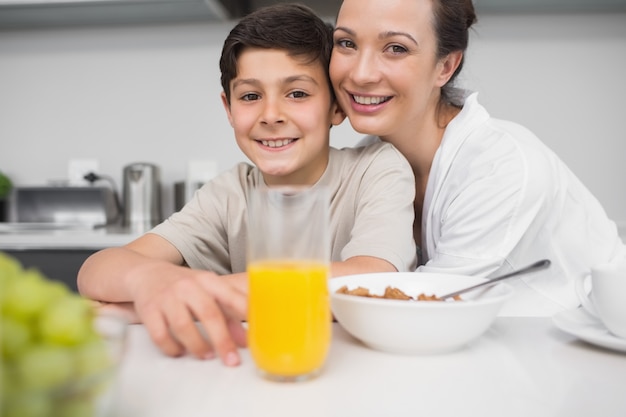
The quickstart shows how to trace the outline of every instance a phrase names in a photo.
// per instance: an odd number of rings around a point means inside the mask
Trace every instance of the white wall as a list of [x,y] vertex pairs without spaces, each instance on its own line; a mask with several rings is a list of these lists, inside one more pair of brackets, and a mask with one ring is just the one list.
[[[19,185],[39,185],[66,178],[68,161],[72,158],[98,158],[101,173],[112,176],[120,188],[123,165],[138,161],[154,162],[161,167],[166,214],[172,211],[173,182],[184,179],[188,160],[196,159],[216,159],[222,171],[245,158],[236,146],[219,100],[220,90],[218,60],[222,42],[232,24],[172,24],[123,27],[103,27],[0,31],[0,168]],[[606,15],[482,15],[474,32],[461,80],[466,87],[480,90],[480,99],[494,116],[518,121],[531,128],[568,163],[603,203],[610,216],[623,228],[626,223],[626,134],[624,129],[626,86],[626,14]],[[333,144],[339,147],[352,145],[359,138],[346,123],[333,130]]]

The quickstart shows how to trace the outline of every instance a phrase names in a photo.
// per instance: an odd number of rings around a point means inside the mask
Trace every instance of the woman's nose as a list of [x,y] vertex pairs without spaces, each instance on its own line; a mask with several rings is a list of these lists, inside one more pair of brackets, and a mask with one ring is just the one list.
[[360,84],[374,83],[379,81],[380,73],[377,62],[374,55],[366,51],[360,51],[356,56],[356,57],[351,73],[352,78],[355,83]]

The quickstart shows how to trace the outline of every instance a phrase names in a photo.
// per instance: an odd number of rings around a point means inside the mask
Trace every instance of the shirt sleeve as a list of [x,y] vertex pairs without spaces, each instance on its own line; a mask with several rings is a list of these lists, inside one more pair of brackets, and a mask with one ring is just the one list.
[[237,172],[244,169],[238,166],[234,169],[223,173],[210,181],[196,191],[192,199],[180,211],[173,214],[162,223],[154,228],[151,232],[159,235],[174,245],[191,268],[209,270],[221,275],[240,271],[233,271],[233,258],[238,256],[235,252],[244,250],[238,248],[243,247],[239,231],[243,224],[242,219],[245,215],[245,200],[239,178],[244,175]]
[[[522,238],[534,232],[533,227],[542,223],[541,216],[548,211],[550,203],[549,166],[544,163],[540,154],[528,155],[513,147],[511,141],[501,140],[471,155],[467,151],[460,153],[440,185],[422,227],[426,234],[427,262],[418,270],[429,272],[442,272],[483,276],[488,276],[501,268],[508,269],[506,262],[515,261],[509,257],[513,252],[523,253],[519,245],[530,240]],[[531,168],[528,158],[536,157]]]
[[380,144],[370,148],[376,153],[367,160],[367,164],[360,179],[348,179],[358,186],[353,226],[350,240],[341,252],[342,260],[355,256],[370,256],[384,259],[393,264],[398,271],[414,271],[417,263],[416,248],[413,234],[415,182],[412,170],[403,155],[390,144]]

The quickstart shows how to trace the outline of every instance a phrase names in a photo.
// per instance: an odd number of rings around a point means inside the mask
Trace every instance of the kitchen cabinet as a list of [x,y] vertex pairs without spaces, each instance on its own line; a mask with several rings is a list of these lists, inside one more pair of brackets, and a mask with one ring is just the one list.
[[479,14],[492,12],[493,13],[570,13],[583,12],[587,13],[594,12],[626,12],[626,0],[474,0],[475,6]]
[[14,28],[45,27],[108,24],[126,24],[193,21],[224,21],[230,18],[229,14],[218,0],[0,0],[0,29]]
[[[73,25],[114,24],[125,24],[192,21],[213,22],[221,22],[238,19],[248,12],[273,3],[278,0],[0,0],[0,29],[50,26],[65,27]],[[604,12],[626,12],[626,0],[473,0],[478,13],[541,13]],[[340,0],[299,0],[325,16],[334,17],[340,4]]]
[[50,279],[64,282],[70,289],[77,291],[76,279],[78,271],[87,257],[99,250],[108,247],[121,246],[140,236],[142,232],[119,227],[100,228],[96,230],[37,230],[15,231],[0,224],[0,251],[8,254],[19,260],[24,267],[36,267]]
[[81,249],[31,249],[27,250],[2,250],[4,252],[20,261],[25,268],[29,268],[33,267],[39,269],[48,279],[60,281],[67,285],[72,291],[77,292],[77,285],[76,280],[78,271],[86,258],[96,251],[95,250]]

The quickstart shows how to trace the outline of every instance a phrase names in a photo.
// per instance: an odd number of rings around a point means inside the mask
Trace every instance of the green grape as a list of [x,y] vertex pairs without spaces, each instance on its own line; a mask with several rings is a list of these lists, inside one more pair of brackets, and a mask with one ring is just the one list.
[[60,281],[56,281],[48,280],[46,282],[48,287],[46,291],[48,292],[48,303],[50,304],[63,297],[69,295],[76,297],[79,297],[73,294],[67,286],[67,285]]
[[27,390],[42,390],[51,389],[69,381],[73,374],[74,370],[74,362],[69,349],[60,346],[46,345],[38,345],[36,346],[31,346],[20,355],[15,364],[15,369],[16,377],[22,389]]
[[18,277],[22,270],[22,266],[19,261],[3,252],[0,252],[0,287],[3,287],[8,281]]
[[4,300],[7,296],[7,289],[12,282],[22,273],[22,266],[17,260],[2,252],[0,252],[0,311],[3,311]]
[[3,402],[1,415],[4,417],[48,417],[51,415],[52,405],[52,401],[50,397],[44,393],[23,392],[13,396],[5,402]]
[[74,356],[76,367],[76,375],[80,377],[97,374],[111,367],[112,363],[106,343],[103,340],[93,339],[88,342],[77,347]]
[[13,279],[6,285],[2,308],[3,313],[11,316],[18,320],[27,321],[35,317],[43,311],[52,300],[59,296],[58,288],[50,292],[50,282],[47,281],[37,269],[29,269],[23,271],[19,279]]
[[63,399],[62,399],[55,404],[53,417],[88,417],[94,415],[95,407],[94,399],[88,395],[78,395]]
[[[11,366],[7,363],[3,363],[0,367],[0,405],[7,403],[8,399],[13,397],[13,394],[15,390],[15,384]],[[4,415],[0,411],[0,416]]]
[[39,319],[39,332],[44,342],[52,344],[71,346],[79,344],[88,340],[92,334],[93,330],[93,312],[87,300],[81,298],[73,295],[69,295],[58,299],[49,306]]
[[110,370],[114,365],[109,356],[107,343],[95,329],[95,312],[89,301],[72,292],[62,282],[49,280],[36,269],[23,269],[20,263],[8,255],[0,252],[0,351],[2,361],[0,365],[0,416],[5,417],[68,417],[93,415],[98,398],[106,391],[112,374]]
[[2,353],[2,357],[8,359],[16,357],[23,351],[33,338],[31,331],[27,325],[20,321],[14,320],[10,317],[0,317],[0,342]]

